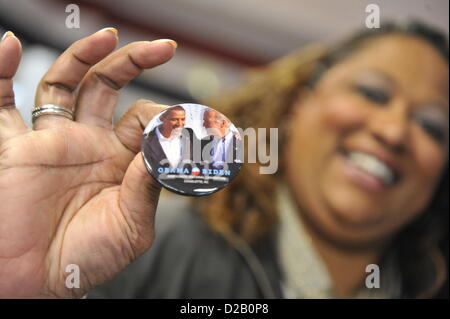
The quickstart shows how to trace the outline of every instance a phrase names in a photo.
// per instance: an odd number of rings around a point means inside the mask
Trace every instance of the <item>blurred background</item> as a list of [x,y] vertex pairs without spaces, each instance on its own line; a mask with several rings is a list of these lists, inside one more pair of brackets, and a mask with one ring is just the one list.
[[[119,30],[120,46],[135,40],[151,40],[159,38],[171,38],[179,43],[176,55],[169,63],[146,72],[122,91],[116,119],[137,99],[146,98],[162,104],[172,105],[183,102],[188,103],[200,101],[221,91],[231,89],[240,83],[248,70],[260,67],[298,47],[313,42],[335,42],[355,30],[365,27],[367,5],[373,3],[380,7],[381,21],[393,19],[401,21],[416,17],[449,33],[448,12],[449,2],[445,0],[343,0],[339,1],[317,0],[153,0],[129,0],[125,1],[91,0],[72,1],[56,0],[0,0],[0,32],[13,31],[24,43],[23,59],[15,80],[16,103],[29,123],[36,84],[57,56],[74,41],[105,27],[114,27]],[[68,28],[65,21],[71,13],[65,11],[71,3],[77,5],[80,13],[79,28]]]
[[[34,94],[37,83],[59,54],[75,41],[105,27],[114,27],[119,30],[120,46],[139,40],[152,40],[160,38],[170,38],[179,42],[175,57],[166,64],[145,72],[122,91],[115,118],[117,120],[135,100],[142,98],[150,99],[161,104],[196,103],[217,93],[237,86],[245,77],[248,71],[263,67],[267,63],[299,47],[313,42],[332,43],[340,40],[354,31],[365,27],[367,4],[377,4],[380,9],[381,23],[388,20],[405,21],[411,19],[419,19],[449,34],[449,0],[342,0],[338,1],[318,0],[131,0],[124,1],[92,0],[69,1],[61,0],[0,0],[0,34],[10,29],[21,39],[24,47],[22,62],[14,81],[17,105],[26,120],[30,124],[30,112],[34,102]],[[65,21],[71,13],[65,11],[71,3],[77,5],[80,13],[79,28],[68,28]],[[168,192],[163,191],[159,206],[170,205],[171,209],[184,206],[185,197],[169,196]],[[443,294],[448,298],[448,285]]]
[[[119,31],[120,47],[132,41],[151,40],[162,38],[170,38],[177,41],[178,47],[175,57],[166,64],[145,72],[122,90],[115,117],[115,121],[138,99],[143,98],[167,105],[199,102],[215,94],[239,85],[249,71],[262,67],[269,62],[307,44],[316,42],[333,43],[366,26],[366,7],[373,2],[379,6],[381,20],[405,21],[411,19],[421,19],[449,34],[449,0],[342,0],[338,1],[320,0],[133,0],[121,1],[95,0],[0,0],[0,34],[10,29],[21,39],[24,48],[21,64],[14,80],[16,103],[26,121],[31,124],[31,109],[34,105],[35,88],[43,75],[61,52],[75,41],[106,27],[116,27]],[[73,11],[69,10],[72,4],[79,8],[79,27],[69,28],[66,23]],[[176,200],[182,204],[184,197],[170,196],[172,206]],[[164,192],[159,205],[164,205],[168,192]]]

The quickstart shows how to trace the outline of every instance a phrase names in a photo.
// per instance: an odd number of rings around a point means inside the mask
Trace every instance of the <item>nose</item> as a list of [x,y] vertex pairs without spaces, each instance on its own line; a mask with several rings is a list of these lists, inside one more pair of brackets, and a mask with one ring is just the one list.
[[401,153],[405,151],[408,138],[408,128],[409,130],[408,121],[409,121],[408,116],[407,108],[399,106],[392,106],[377,110],[375,114],[372,115],[369,121],[369,130],[375,138],[379,142],[396,153]]

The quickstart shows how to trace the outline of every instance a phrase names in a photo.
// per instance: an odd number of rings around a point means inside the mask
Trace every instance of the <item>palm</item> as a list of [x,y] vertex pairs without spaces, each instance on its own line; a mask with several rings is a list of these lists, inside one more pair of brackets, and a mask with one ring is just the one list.
[[[0,144],[0,218],[0,290],[20,296],[58,297],[79,296],[95,286],[111,278],[149,247],[153,238],[153,214],[156,207],[158,192],[156,185],[151,195],[147,190],[140,190],[140,182],[144,188],[152,185],[145,181],[143,162],[137,154],[142,123],[133,129],[130,118],[140,117],[132,114],[115,130],[103,127],[58,119],[56,125],[13,136]],[[71,289],[66,286],[67,265],[77,265],[80,271],[80,289]],[[142,112],[142,107],[135,107],[135,112]],[[151,118],[151,112],[144,117]]]

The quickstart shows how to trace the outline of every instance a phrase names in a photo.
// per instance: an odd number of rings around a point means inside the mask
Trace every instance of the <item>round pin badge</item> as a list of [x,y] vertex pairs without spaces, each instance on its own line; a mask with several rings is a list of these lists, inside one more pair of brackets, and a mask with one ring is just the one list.
[[227,186],[237,175],[243,162],[243,149],[242,138],[238,130],[225,115],[210,107],[198,104],[180,104],[168,108],[154,117],[144,130],[142,145],[142,152],[147,170],[163,187],[178,194],[192,196],[202,196],[211,194]]

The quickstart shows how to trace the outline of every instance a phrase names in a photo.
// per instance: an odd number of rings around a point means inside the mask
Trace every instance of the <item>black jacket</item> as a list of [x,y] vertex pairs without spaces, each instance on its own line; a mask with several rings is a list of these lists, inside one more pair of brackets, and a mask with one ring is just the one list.
[[[159,166],[162,167],[169,167],[166,155],[159,141],[155,128],[151,132],[144,136],[143,142],[143,151],[146,158],[150,161],[149,164],[153,167]],[[193,140],[196,139],[195,134],[191,128],[184,128],[181,135],[181,142],[183,149],[182,160],[192,160],[193,156]]]
[[273,241],[269,237],[257,247],[252,249],[237,238],[226,238],[210,230],[204,222],[195,213],[187,211],[172,212],[172,217],[162,216],[167,221],[157,223],[156,239],[150,250],[133,263],[113,280],[93,290],[88,294],[88,298],[278,298],[282,297],[280,286],[280,273],[278,267],[275,263]]

